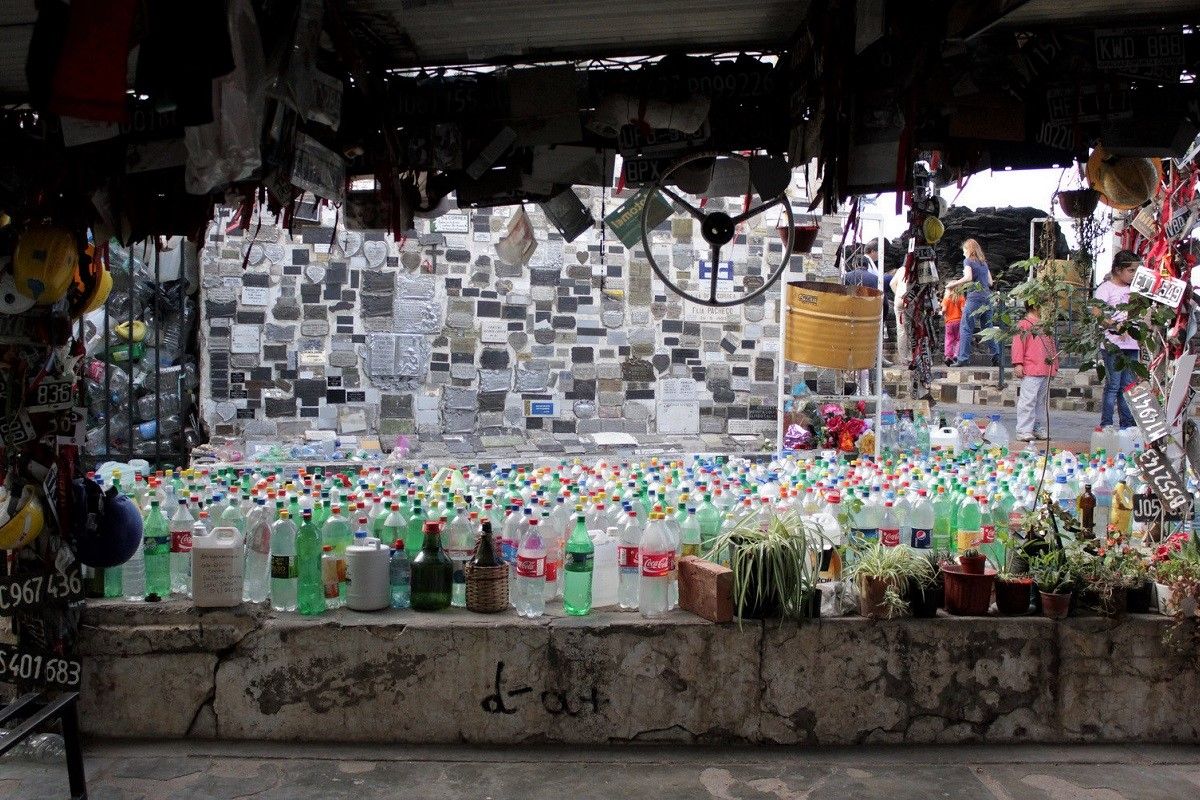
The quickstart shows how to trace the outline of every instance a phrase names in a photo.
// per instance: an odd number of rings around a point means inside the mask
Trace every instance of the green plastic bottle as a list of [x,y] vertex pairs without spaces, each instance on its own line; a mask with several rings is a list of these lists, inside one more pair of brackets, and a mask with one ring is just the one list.
[[702,503],[695,514],[700,526],[702,552],[706,555],[712,550],[712,544],[719,535],[721,530],[721,513],[712,502],[712,493],[706,492]]
[[943,486],[938,485],[937,494],[933,502],[934,514],[933,546],[935,550],[954,553],[956,544],[953,535],[952,519],[953,515],[952,501]]
[[424,536],[423,528],[425,520],[420,503],[416,502],[412,507],[412,512],[409,518],[404,538],[406,551],[412,560],[421,549]]
[[564,610],[568,615],[581,616],[586,615],[590,612],[592,604],[592,587],[594,560],[594,546],[588,534],[584,514],[578,514],[576,524],[566,545],[564,586],[563,593]]
[[158,500],[151,500],[151,511],[147,516],[144,526],[145,584],[146,595],[155,594],[164,599],[170,597],[170,568],[171,534],[168,522],[159,508]]
[[298,610],[300,614],[308,616],[321,615],[326,609],[322,571],[322,550],[321,537],[313,520],[312,512],[306,509],[303,513],[303,521],[296,538],[296,553],[298,576]]
[[957,552],[961,553],[969,549],[978,549],[982,543],[982,535],[983,518],[981,505],[975,497],[968,496],[959,510],[957,528]]

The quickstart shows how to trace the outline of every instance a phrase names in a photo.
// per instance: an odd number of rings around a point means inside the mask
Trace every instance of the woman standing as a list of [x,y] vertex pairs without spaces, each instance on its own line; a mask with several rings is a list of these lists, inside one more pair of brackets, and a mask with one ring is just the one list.
[[[992,326],[992,302],[991,297],[992,281],[989,266],[981,246],[976,239],[968,239],[963,243],[964,269],[962,277],[947,283],[946,288],[951,291],[963,286],[977,284],[967,292],[960,325],[960,337],[958,355],[954,366],[965,366],[969,363],[973,337],[977,331]],[[998,342],[992,341],[987,343],[993,366],[999,366],[1000,348]]]

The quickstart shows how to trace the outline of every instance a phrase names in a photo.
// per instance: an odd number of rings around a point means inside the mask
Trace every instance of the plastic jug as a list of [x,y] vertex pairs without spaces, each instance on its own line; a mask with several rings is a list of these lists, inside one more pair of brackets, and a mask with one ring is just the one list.
[[961,434],[957,428],[948,426],[932,429],[930,436],[930,448],[943,451],[947,451],[953,454],[957,453],[962,449]]
[[1123,455],[1134,455],[1140,452],[1144,447],[1143,438],[1140,431],[1135,427],[1121,429],[1117,436],[1118,445],[1116,451]]
[[243,546],[243,536],[236,528],[222,526],[213,529],[208,536],[193,537],[191,556],[192,562],[192,590],[194,606],[202,608],[221,608],[238,606],[242,601],[244,572]]
[[348,587],[346,597],[346,607],[352,610],[363,611],[373,611],[390,607],[390,583],[389,579],[390,551],[378,538],[367,537],[364,544],[351,545],[346,548]]

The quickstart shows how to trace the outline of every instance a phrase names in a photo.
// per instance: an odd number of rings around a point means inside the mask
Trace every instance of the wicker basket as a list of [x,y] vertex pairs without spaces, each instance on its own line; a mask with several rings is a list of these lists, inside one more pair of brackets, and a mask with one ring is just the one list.
[[790,361],[841,370],[865,369],[875,366],[882,308],[880,291],[869,287],[854,286],[846,287],[836,284],[808,281],[790,282],[787,287],[785,357]]
[[508,572],[508,564],[489,567],[473,567],[468,563],[465,567],[466,585],[466,607],[469,611],[479,613],[496,613],[509,609]]

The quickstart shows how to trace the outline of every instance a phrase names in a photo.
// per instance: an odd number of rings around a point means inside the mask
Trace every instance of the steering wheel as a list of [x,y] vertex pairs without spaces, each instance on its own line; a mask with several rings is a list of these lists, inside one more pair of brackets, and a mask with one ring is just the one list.
[[[789,262],[795,242],[795,218],[786,191],[786,180],[779,192],[763,199],[761,203],[733,216],[722,211],[707,212],[685,197],[684,193],[704,195],[711,185],[706,183],[694,192],[678,191],[683,187],[674,179],[684,170],[682,184],[694,184],[697,178],[696,172],[688,173],[686,168],[700,161],[711,161],[710,182],[722,162],[740,161],[746,175],[745,187],[738,194],[743,197],[755,192],[750,158],[738,153],[717,153],[707,152],[686,156],[675,162],[649,186],[641,215],[642,244],[651,267],[660,280],[673,292],[697,304],[713,307],[729,307],[743,304],[765,293],[780,279]],[[787,231],[782,258],[761,286],[730,300],[717,300],[721,248],[733,241],[738,225],[762,214],[777,205],[782,205],[787,221]],[[707,297],[693,295],[674,283],[656,261],[650,243],[650,212],[654,205],[655,193],[661,193],[700,223],[701,236],[710,249],[711,262]],[[718,196],[735,195],[725,192]]]

